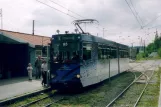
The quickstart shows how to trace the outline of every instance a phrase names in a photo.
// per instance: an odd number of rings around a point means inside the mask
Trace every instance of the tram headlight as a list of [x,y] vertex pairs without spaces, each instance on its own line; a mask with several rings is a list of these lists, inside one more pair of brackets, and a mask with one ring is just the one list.
[[80,39],[80,36],[78,36],[78,39]]
[[82,77],[78,74],[75,76],[78,78]]

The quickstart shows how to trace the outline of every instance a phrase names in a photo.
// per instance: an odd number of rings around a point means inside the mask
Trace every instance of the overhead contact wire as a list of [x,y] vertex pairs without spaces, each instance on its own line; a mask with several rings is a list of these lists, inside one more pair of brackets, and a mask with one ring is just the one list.
[[129,7],[136,20],[139,24],[141,27],[142,28],[143,28],[135,14],[127,1],[128,0],[125,0],[125,1]]
[[75,17],[62,11],[49,5],[45,3],[38,0],[36,0],[36,1],[49,7],[62,13],[71,17],[75,19],[79,19]]

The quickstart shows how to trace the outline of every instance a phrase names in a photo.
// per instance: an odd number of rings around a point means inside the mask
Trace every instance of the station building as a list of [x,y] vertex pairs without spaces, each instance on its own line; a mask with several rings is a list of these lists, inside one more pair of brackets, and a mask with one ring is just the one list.
[[[28,75],[27,71],[26,67],[27,68],[29,61],[32,65],[34,69],[34,63],[38,55],[40,55],[44,58],[47,58],[47,48],[43,48],[43,47],[48,47],[51,38],[49,37],[37,35],[33,35],[24,33],[17,32],[5,30],[0,30],[0,79],[4,79],[18,77],[26,76]],[[45,53],[41,51],[44,49]],[[32,72],[35,72],[35,68],[34,71]]]

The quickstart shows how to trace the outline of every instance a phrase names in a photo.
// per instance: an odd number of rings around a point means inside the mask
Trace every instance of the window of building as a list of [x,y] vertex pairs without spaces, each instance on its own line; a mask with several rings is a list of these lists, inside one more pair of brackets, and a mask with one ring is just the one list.
[[36,50],[35,52],[35,56],[38,57],[39,55],[42,56],[42,50]]
[[47,57],[47,47],[43,47],[42,52],[42,57]]
[[38,57],[39,55],[43,57],[47,57],[47,48],[42,48],[44,49],[39,49],[35,51],[35,56]]

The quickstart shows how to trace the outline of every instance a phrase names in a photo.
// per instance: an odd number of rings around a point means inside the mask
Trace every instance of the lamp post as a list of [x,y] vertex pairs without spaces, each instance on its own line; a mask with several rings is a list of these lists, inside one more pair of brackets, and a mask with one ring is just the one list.
[[104,36],[104,32],[107,31],[107,29],[106,31],[104,27],[103,29],[103,38]]
[[131,60],[132,58],[133,54],[132,56],[133,50],[133,43],[134,43],[136,42],[132,42],[131,45]]

